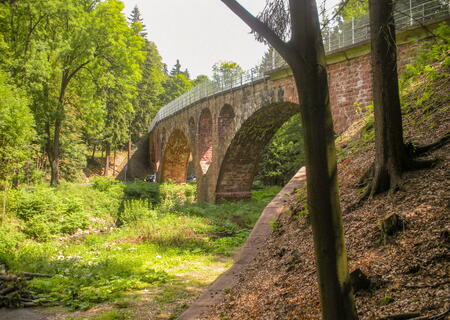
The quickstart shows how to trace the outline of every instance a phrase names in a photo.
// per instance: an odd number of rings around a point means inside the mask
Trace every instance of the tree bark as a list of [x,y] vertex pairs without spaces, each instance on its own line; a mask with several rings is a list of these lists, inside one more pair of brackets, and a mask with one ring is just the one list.
[[60,118],[55,120],[54,131],[54,138],[52,143],[51,154],[49,154],[50,165],[51,173],[51,179],[50,184],[54,187],[58,185],[59,183],[59,172],[60,150],[60,140],[61,126],[61,122]]
[[116,148],[117,150],[116,146],[114,146],[113,157],[113,161],[114,173],[116,169],[116,152],[117,154],[116,150],[117,152]]
[[93,146],[92,158],[91,156],[92,160],[95,160],[95,155],[97,146],[95,143]]
[[392,0],[369,0],[369,9],[371,25],[371,41],[372,51],[371,55],[375,126],[375,140],[376,150],[373,180],[367,191],[372,195],[389,190],[394,191],[399,186],[402,173],[405,169],[408,158],[403,139],[402,115],[399,94],[397,67],[397,51],[395,35],[395,25],[393,15],[394,4]]
[[131,177],[131,168],[130,163],[132,148],[132,144],[131,137],[128,142],[127,159],[127,163],[126,168],[127,166],[126,175],[129,177]]
[[105,148],[105,152],[106,156],[105,159],[105,163],[104,176],[108,176],[109,174],[110,156],[110,143],[108,142],[106,142]]
[[272,30],[249,13],[234,0],[221,0],[256,32],[265,37],[268,42],[282,55],[292,69],[301,103],[302,126],[304,131],[305,149],[305,156],[307,171],[307,181],[308,203],[314,238],[315,250],[321,299],[322,319],[327,320],[349,320],[358,318],[354,304],[352,289],[350,284],[337,181],[337,170],[332,117],[328,89],[328,83],[325,56],[321,35],[316,4],[314,0],[290,0],[292,38],[289,43],[283,42]]

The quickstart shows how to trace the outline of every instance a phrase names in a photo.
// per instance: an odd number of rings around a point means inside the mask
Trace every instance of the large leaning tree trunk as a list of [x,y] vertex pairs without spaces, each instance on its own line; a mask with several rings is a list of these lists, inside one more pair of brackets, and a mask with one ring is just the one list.
[[301,111],[304,133],[307,174],[308,205],[313,231],[321,300],[322,316],[323,320],[338,320],[357,319],[351,286],[349,280],[348,268],[341,214],[337,181],[337,170],[333,126],[329,96],[325,56],[320,29],[317,8],[315,0],[290,0],[289,4],[291,39],[288,43],[268,25],[251,14],[235,0],[221,0],[255,32],[266,39],[283,57],[292,69],[301,103]]

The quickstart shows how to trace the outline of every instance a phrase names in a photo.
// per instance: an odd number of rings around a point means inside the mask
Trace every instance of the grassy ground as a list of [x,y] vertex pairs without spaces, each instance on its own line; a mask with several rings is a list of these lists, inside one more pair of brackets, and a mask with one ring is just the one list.
[[4,264],[10,273],[33,272],[52,274],[52,278],[36,278],[28,283],[28,287],[42,304],[56,304],[54,319],[164,319],[173,319],[197,297],[201,290],[232,264],[231,255],[245,240],[264,207],[278,191],[278,186],[253,192],[253,201],[242,203],[226,203],[220,206],[204,203],[195,203],[195,185],[164,185],[141,183],[129,185],[98,179],[92,186],[64,185],[56,189],[42,187],[12,191],[2,194],[7,210],[2,217],[0,229],[0,264]]

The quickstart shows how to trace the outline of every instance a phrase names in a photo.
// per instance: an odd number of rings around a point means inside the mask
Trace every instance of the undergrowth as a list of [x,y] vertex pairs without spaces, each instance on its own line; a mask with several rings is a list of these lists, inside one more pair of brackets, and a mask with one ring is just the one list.
[[[195,203],[195,185],[180,185],[145,183],[124,184],[105,178],[98,178],[90,185],[65,184],[57,188],[41,187],[12,190],[0,194],[0,199],[4,198],[6,211],[2,215],[0,230],[0,261],[11,273],[30,272],[50,274],[52,278],[36,278],[29,282],[29,289],[37,296],[40,303],[61,303],[73,309],[86,309],[104,302],[119,302],[130,293],[147,288],[164,286],[169,290],[173,284],[179,283],[191,273],[200,274],[209,266],[217,263],[218,256],[230,256],[245,240],[264,207],[281,188],[275,187],[254,191],[252,200],[248,202],[223,204]],[[201,277],[186,282],[183,294],[190,294],[187,286],[204,281]],[[123,316],[113,312],[105,315],[106,319]]]

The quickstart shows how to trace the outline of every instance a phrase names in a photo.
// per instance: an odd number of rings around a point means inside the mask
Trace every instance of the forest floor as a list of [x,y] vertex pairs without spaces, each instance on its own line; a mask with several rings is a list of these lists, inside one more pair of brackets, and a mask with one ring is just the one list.
[[[365,190],[356,186],[360,178],[370,166],[374,158],[374,139],[373,118],[370,111],[359,121],[351,126],[344,135],[338,138],[338,172],[344,228],[350,272],[359,269],[370,279],[370,287],[355,294],[357,308],[360,319],[372,320],[395,314],[412,313],[429,318],[450,311],[450,143],[425,155],[425,158],[439,160],[433,168],[404,173],[401,189],[393,194],[381,194],[367,200],[355,209],[354,205]],[[231,320],[320,319],[320,306],[312,232],[305,204],[305,189],[301,188],[292,195],[290,211],[280,215],[275,229],[255,259],[240,276],[238,284],[227,291],[222,302],[203,316],[205,320]],[[402,84],[402,96],[405,140],[419,146],[432,143],[450,134],[449,62],[446,58],[420,67],[407,69],[411,74],[404,76]],[[380,230],[380,220],[391,214],[397,214],[402,221],[400,230],[384,242]]]

